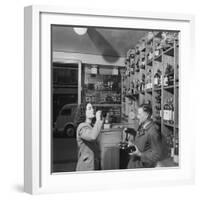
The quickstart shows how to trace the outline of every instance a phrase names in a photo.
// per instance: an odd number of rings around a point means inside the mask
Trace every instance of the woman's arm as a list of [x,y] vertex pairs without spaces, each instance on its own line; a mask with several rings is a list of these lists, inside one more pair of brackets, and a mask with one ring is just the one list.
[[96,120],[96,121],[93,128],[88,127],[84,127],[81,129],[79,134],[81,138],[85,140],[90,141],[96,140],[96,139],[98,136],[101,130],[103,122],[103,120]]

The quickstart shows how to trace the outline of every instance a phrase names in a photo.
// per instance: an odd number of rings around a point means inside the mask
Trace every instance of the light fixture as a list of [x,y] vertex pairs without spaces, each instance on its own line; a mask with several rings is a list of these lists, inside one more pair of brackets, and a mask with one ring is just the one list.
[[75,32],[79,35],[83,35],[87,32],[87,28],[79,27],[75,27],[73,28]]

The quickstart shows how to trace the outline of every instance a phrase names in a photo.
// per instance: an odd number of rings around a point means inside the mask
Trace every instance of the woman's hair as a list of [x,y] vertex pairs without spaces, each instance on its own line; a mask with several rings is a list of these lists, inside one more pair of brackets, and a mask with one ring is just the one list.
[[138,108],[142,108],[144,112],[146,112],[148,115],[148,117],[151,117],[152,113],[152,107],[150,103],[144,103],[138,106],[140,107]]

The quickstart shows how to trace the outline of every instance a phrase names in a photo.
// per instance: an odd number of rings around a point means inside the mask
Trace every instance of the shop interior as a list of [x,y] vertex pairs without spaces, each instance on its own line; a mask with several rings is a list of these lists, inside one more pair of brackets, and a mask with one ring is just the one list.
[[135,118],[138,106],[143,103],[149,103],[152,107],[153,113],[152,118],[156,124],[161,134],[165,140],[165,152],[162,160],[159,162],[158,167],[175,167],[179,166],[179,130],[178,121],[179,81],[179,64],[178,60],[179,48],[178,32],[166,30],[148,30],[96,27],[77,27],[57,25],[52,25],[51,30],[52,39],[51,43],[52,55],[52,64],[51,68],[52,76],[52,148],[52,172],[70,172],[75,170],[77,158],[76,129],[79,123],[84,120],[84,111],[83,106],[89,102],[93,105],[95,110],[101,110],[107,114],[107,120],[103,127],[101,141],[101,166],[102,170],[126,169],[124,163],[126,159],[119,145],[123,128],[128,127],[137,128],[138,124]]

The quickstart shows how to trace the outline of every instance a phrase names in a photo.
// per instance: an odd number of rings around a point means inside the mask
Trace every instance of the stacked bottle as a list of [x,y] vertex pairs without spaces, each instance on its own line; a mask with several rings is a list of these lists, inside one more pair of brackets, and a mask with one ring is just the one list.
[[173,98],[171,97],[172,98],[167,98],[166,101],[165,105],[164,103],[163,114],[163,119],[165,123],[172,124],[174,123],[174,109]]

